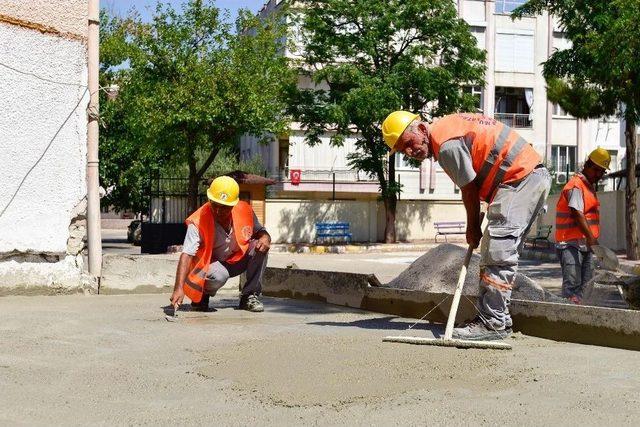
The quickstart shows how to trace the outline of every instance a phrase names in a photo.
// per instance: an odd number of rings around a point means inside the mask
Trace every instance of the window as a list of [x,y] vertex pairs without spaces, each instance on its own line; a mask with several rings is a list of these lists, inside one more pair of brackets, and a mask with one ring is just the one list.
[[279,148],[279,167],[280,171],[285,171],[285,175],[288,173],[289,159],[290,156],[289,151],[290,144],[288,138],[283,138],[278,140]]
[[496,0],[495,11],[498,14],[510,14],[513,10],[519,6],[523,5],[527,0]]
[[514,33],[500,32],[496,33],[496,52],[495,67],[496,71],[509,72],[523,72],[530,73],[534,72],[534,35],[532,30],[510,30]]
[[417,169],[409,163],[409,159],[402,154],[400,153],[396,153],[395,158],[395,168],[398,169]]
[[562,108],[559,104],[553,104],[553,108],[552,112],[553,116],[566,117],[571,117],[569,113],[568,113],[564,110]]
[[477,42],[477,47],[480,49],[484,50],[485,48],[485,27],[472,26],[471,25],[470,30],[473,36],[476,38]]
[[467,87],[463,87],[463,93],[473,95],[476,99],[475,108],[480,112],[482,111],[483,105],[483,88],[480,86],[465,86]]
[[576,172],[576,146],[552,146],[552,157],[551,155],[552,166],[556,173],[556,181],[559,183],[566,183],[568,178],[574,173]]
[[607,150],[609,153],[611,157],[610,167],[610,171],[608,172],[617,171],[618,169],[618,154],[617,150]]
[[495,106],[494,117],[501,122],[510,127],[519,128],[531,128],[533,124],[532,121],[531,108],[533,105],[533,88],[496,87],[495,92]]

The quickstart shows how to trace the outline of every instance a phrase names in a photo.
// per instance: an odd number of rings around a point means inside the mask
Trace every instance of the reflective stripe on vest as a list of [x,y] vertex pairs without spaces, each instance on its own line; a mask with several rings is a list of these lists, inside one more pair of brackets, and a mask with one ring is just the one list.
[[509,127],[491,118],[476,114],[454,114],[442,118],[430,126],[430,143],[437,161],[441,145],[452,139],[463,138],[470,150],[473,167],[476,172],[475,181],[478,187],[481,200],[491,201],[499,185],[520,180],[526,176],[541,162],[541,158],[528,143]]
[[[206,277],[212,257],[215,240],[215,222],[210,205],[208,201],[195,212],[185,221],[187,225],[192,224],[197,227],[200,237],[200,245],[189,267],[189,272],[183,286],[184,293],[194,302],[199,302],[202,298],[205,289]],[[235,263],[242,259],[248,250],[254,227],[253,219],[254,215],[253,210],[247,202],[239,202],[232,210],[232,217],[234,236],[238,244],[239,250],[226,260],[227,263]]]
[[586,237],[582,231],[568,204],[568,194],[572,189],[577,188],[581,190],[583,198],[584,208],[584,216],[591,232],[595,238],[599,238],[600,230],[599,224],[600,220],[599,202],[595,193],[592,188],[581,175],[575,174],[567,183],[564,187],[556,205],[556,228],[555,237],[557,242],[578,241],[582,240]]

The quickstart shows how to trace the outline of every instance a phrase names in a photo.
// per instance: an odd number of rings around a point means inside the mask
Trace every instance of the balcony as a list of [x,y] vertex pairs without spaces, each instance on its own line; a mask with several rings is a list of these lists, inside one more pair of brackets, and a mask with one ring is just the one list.
[[529,117],[529,114],[507,113],[494,113],[494,118],[504,124],[510,127],[515,128],[532,128],[532,121]]
[[[362,171],[350,169],[326,170],[321,170],[297,168],[293,167],[293,171],[297,169],[301,170],[301,182],[309,181],[316,182],[331,182],[335,179],[336,182],[377,182],[377,179],[369,177],[369,175]],[[288,168],[280,170],[278,178],[281,181],[290,181],[290,172]]]
[[[291,169],[287,168],[281,169],[275,178],[279,182],[272,187],[277,192],[311,192],[332,194],[339,193],[358,193],[377,194],[379,191],[379,184],[376,178],[368,176],[365,172],[351,169],[339,169],[335,170],[317,169],[308,169],[292,167]],[[292,183],[290,170],[301,170],[300,182],[296,184]]]

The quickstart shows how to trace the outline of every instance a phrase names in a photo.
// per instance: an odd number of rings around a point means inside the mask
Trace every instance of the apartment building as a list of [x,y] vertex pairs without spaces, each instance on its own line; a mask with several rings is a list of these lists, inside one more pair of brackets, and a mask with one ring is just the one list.
[[[457,0],[458,15],[467,22],[481,49],[487,50],[487,70],[485,86],[465,89],[478,96],[478,111],[492,117],[514,128],[528,141],[532,143],[548,164],[556,170],[558,183],[566,182],[566,177],[578,169],[590,151],[598,146],[605,148],[612,154],[612,170],[619,170],[625,153],[624,124],[616,118],[604,118],[596,120],[578,120],[547,101],[545,80],[542,74],[542,64],[554,50],[567,48],[570,44],[555,21],[547,15],[511,20],[510,13],[527,0],[497,0],[493,1]],[[318,146],[310,147],[304,143],[304,130],[296,123],[292,123],[290,135],[277,137],[267,146],[258,145],[256,139],[248,136],[241,138],[241,155],[245,158],[260,155],[270,176],[279,182],[272,188],[276,197],[307,199],[375,199],[378,195],[378,181],[348,167],[346,157],[354,148],[354,139],[347,139],[342,147],[330,147],[328,135]],[[438,164],[427,160],[418,169],[409,165],[401,155],[395,156],[397,179],[403,186],[402,199],[421,200],[456,200],[460,198],[459,192]],[[293,58],[300,57],[300,46],[296,42],[297,28],[292,27],[293,44],[283,54]],[[266,16],[281,7],[285,0],[270,0],[259,13]],[[303,88],[312,84],[306,77],[301,77],[298,84]],[[605,183],[608,190],[612,183]]]

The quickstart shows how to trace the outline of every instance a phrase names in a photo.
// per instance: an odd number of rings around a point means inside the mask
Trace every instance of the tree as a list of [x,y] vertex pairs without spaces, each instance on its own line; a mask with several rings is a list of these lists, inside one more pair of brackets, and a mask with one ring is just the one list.
[[576,0],[531,0],[514,11],[513,18],[541,14],[546,10],[558,19],[572,46],[566,50],[555,51],[544,64],[544,75],[548,84],[548,98],[577,118],[593,118],[616,114],[626,120],[625,132],[627,183],[625,196],[627,209],[626,216],[627,258],[633,260],[638,259],[637,193],[636,168],[636,128],[640,115],[640,27],[640,3],[636,0],[612,0],[604,2]]
[[[357,152],[351,153],[348,158],[351,167],[364,171],[378,179],[386,213],[385,242],[394,242],[396,238],[395,221],[397,201],[401,186],[396,180],[394,158],[387,159],[387,148],[383,142],[380,128],[382,120],[394,110],[402,109],[426,113],[436,116],[456,111],[473,109],[475,101],[473,97],[462,92],[462,85],[482,85],[484,70],[484,52],[475,47],[477,43],[465,22],[458,18],[454,3],[448,0],[302,0],[301,22],[304,56],[299,72],[310,75],[317,85],[315,89],[301,90],[296,95],[292,113],[307,129],[306,141],[311,145],[319,143],[321,135],[331,134],[331,144],[340,146],[348,135],[356,137]],[[329,89],[321,89],[325,82]]]
[[102,114],[106,124],[103,151],[108,157],[102,170],[118,174],[118,184],[122,184],[128,173],[136,177],[153,167],[172,169],[187,165],[189,181],[189,207],[192,212],[197,208],[198,185],[220,151],[234,146],[240,134],[249,134],[259,136],[283,133],[290,122],[284,114],[289,87],[295,84],[295,74],[281,54],[279,41],[286,33],[277,16],[261,20],[244,11],[240,11],[234,32],[222,13],[208,1],[190,0],[178,12],[168,4],[158,3],[150,23],[143,23],[135,12],[124,19],[110,18],[106,33],[104,59],[125,61],[125,66],[104,76],[121,85],[121,96]]

